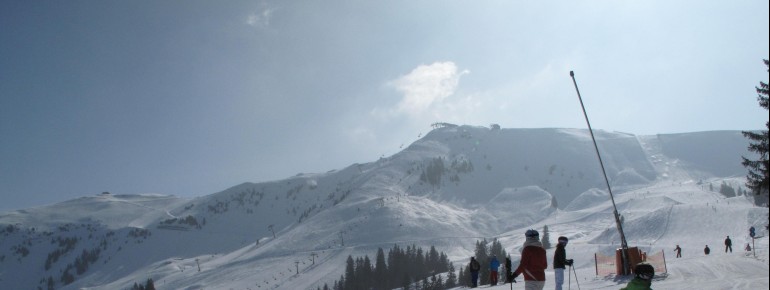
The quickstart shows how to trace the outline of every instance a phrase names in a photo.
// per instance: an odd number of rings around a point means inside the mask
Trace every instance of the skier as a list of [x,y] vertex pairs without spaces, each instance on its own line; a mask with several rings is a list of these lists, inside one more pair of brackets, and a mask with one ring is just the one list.
[[679,245],[676,245],[676,248],[674,250],[676,253],[676,258],[681,258],[681,249]]
[[469,266],[468,266],[470,270],[471,274],[472,286],[471,288],[476,288],[478,285],[478,279],[479,275],[480,265],[476,259],[474,258],[476,257],[471,257],[471,260]]
[[562,285],[564,281],[564,272],[565,268],[568,263],[566,257],[566,253],[565,248],[568,242],[567,238],[563,236],[559,236],[557,246],[553,258],[553,264],[555,280],[555,290],[562,290]]
[[510,259],[510,256],[508,256],[507,258],[506,256],[505,269],[506,275],[506,279],[505,283],[513,283],[512,272],[513,271],[511,267],[512,265],[512,263]]
[[491,260],[490,261],[490,282],[491,286],[493,286],[497,285],[498,279],[498,271],[500,264],[496,256],[494,255],[493,255]]
[[635,277],[624,287],[619,290],[652,290],[651,285],[651,281],[654,276],[654,268],[648,263],[642,262],[635,266],[634,271]]
[[751,251],[751,247],[750,244],[747,243],[745,247],[746,252],[747,251]]
[[513,274],[514,281],[518,275],[523,274],[525,282],[524,290],[543,290],[545,283],[545,270],[547,267],[547,261],[546,252],[541,243],[539,238],[539,234],[534,228],[526,231],[525,235],[526,237],[521,254],[520,264]]
[[732,253],[732,242],[729,236],[728,235],[724,242],[725,246],[725,252],[726,254],[729,248],[730,253]]
[[704,249],[704,251],[705,255],[709,255],[710,253],[710,249],[707,244]]

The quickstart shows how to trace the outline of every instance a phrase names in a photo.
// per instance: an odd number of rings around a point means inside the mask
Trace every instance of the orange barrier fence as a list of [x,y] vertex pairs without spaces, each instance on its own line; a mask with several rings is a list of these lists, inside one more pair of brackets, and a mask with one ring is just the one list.
[[[632,265],[640,261],[646,262],[653,266],[656,274],[667,273],[665,254],[663,250],[660,251],[653,254],[649,254],[634,247],[629,248],[629,253],[628,257]],[[597,276],[605,276],[613,274],[618,275],[622,275],[623,273],[620,263],[621,259],[620,249],[617,249],[615,255],[604,255],[600,253],[595,253],[595,267]]]

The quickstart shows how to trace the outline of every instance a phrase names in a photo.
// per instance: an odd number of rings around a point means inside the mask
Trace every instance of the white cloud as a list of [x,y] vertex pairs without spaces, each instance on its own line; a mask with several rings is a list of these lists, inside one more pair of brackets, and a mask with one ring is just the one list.
[[404,113],[414,116],[420,115],[430,108],[439,104],[445,99],[453,94],[457,88],[461,76],[470,72],[466,70],[460,72],[454,62],[449,61],[445,62],[438,62],[428,65],[421,65],[411,71],[411,72],[388,83],[402,93],[403,97],[396,107],[397,113]]
[[262,11],[255,12],[249,15],[246,22],[249,25],[253,27],[260,27],[264,28],[269,26],[271,20],[274,13],[276,9],[274,8],[266,7],[260,10]]

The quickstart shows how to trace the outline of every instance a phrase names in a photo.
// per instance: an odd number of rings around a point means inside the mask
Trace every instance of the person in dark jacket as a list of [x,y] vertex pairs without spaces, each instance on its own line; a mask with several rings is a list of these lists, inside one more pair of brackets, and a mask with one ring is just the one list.
[[676,253],[676,258],[681,258],[681,249],[679,245],[676,245],[676,248],[674,250]]
[[724,242],[725,246],[725,253],[727,253],[729,248],[730,253],[732,253],[732,242],[729,236],[728,235]]
[[705,255],[709,255],[710,253],[710,249],[707,244],[704,249],[704,251]]
[[564,280],[564,271],[567,265],[566,252],[565,248],[568,242],[568,238],[561,236],[558,239],[557,246],[553,258],[553,262],[555,285],[555,290],[561,290]]
[[474,258],[476,257],[471,257],[471,260],[468,267],[471,273],[472,287],[470,288],[476,288],[478,285],[478,279],[479,275],[480,265],[476,259]]
[[543,290],[545,283],[545,270],[548,266],[547,261],[546,252],[541,243],[539,238],[539,234],[535,229],[530,229],[525,233],[526,239],[522,250],[520,263],[516,270],[513,273],[513,280],[519,275],[524,275],[525,289]]
[[493,256],[490,261],[490,282],[491,286],[493,286],[497,285],[498,279],[498,272],[500,264],[496,256],[493,255]]
[[506,258],[505,266],[506,272],[506,279],[505,283],[512,283],[512,267],[511,269],[512,263],[510,257],[511,256],[507,257]]

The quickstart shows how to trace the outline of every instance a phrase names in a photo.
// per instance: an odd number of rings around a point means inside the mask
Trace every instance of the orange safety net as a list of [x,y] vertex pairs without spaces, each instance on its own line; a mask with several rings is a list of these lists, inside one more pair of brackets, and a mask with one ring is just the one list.
[[[620,268],[620,251],[618,250],[615,255],[606,255],[599,253],[595,253],[595,267],[597,276],[620,275],[622,271]],[[629,258],[633,258],[634,261],[638,260],[641,261],[646,262],[653,266],[656,274],[667,273],[665,254],[663,250],[650,254],[641,251],[634,247],[635,248],[629,248]]]

